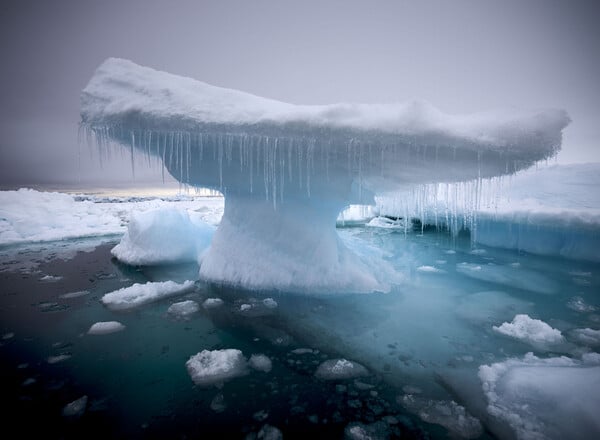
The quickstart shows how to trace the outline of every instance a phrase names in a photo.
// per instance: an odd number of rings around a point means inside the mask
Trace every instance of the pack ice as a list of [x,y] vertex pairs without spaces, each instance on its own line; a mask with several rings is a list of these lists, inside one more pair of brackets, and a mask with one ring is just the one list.
[[562,130],[570,121],[564,110],[549,110],[533,112],[499,111],[467,115],[448,115],[423,102],[381,105],[371,104],[293,105],[207,84],[140,66],[126,60],[110,58],[100,65],[81,94],[82,126],[102,150],[115,141],[133,150],[140,149],[150,158],[161,160],[165,169],[183,184],[220,190],[225,196],[224,215],[201,265],[200,274],[204,279],[251,288],[273,288],[291,291],[368,291],[389,289],[366,262],[352,253],[342,244],[335,230],[337,216],[348,204],[372,204],[374,194],[401,189],[410,185],[485,179],[516,171],[555,154],[560,147]]

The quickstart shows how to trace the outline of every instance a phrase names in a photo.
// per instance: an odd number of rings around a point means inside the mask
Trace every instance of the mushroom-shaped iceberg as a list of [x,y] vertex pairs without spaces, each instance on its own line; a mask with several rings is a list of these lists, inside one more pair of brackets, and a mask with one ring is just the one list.
[[211,85],[138,65],[126,60],[110,58],[100,65],[81,95],[82,126],[102,145],[114,141],[161,159],[166,170],[183,184],[216,189],[225,195],[224,215],[201,265],[200,274],[203,279],[256,289],[267,288],[294,291],[362,291],[383,290],[387,287],[351,252],[341,243],[334,228],[337,215],[350,203],[371,203],[376,192],[399,189],[414,184],[482,179],[514,172],[555,154],[560,147],[562,130],[570,120],[564,111],[552,110],[527,113],[511,111],[482,113],[470,115],[446,115],[427,103],[385,104],[293,105]]

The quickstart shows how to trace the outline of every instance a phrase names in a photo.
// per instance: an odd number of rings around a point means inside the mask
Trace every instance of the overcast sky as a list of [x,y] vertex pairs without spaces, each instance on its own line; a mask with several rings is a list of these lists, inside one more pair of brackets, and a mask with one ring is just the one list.
[[[292,103],[321,104],[340,102],[398,102],[423,98],[447,113],[473,112],[499,107],[539,108],[548,107],[567,109],[573,121],[566,131],[558,163],[600,162],[600,1],[589,0],[333,1],[266,1],[38,0],[2,0],[0,7],[0,185],[68,182],[131,181],[129,161],[118,158],[102,167],[85,146],[78,166],[77,130],[79,119],[79,94],[99,64],[107,57],[121,57],[158,69]],[[159,180],[159,171],[138,171],[137,180]]]

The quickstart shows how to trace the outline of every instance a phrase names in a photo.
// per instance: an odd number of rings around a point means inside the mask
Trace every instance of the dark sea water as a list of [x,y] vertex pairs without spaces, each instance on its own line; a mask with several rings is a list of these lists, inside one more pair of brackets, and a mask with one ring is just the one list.
[[[345,429],[355,421],[369,426],[381,438],[460,438],[460,434],[435,423],[426,423],[414,408],[406,408],[398,397],[413,393],[431,401],[459,403],[484,422],[480,438],[493,438],[505,428],[488,429],[477,367],[531,351],[546,355],[571,355],[573,348],[535,348],[492,331],[492,326],[511,320],[516,313],[528,313],[565,332],[578,327],[598,328],[600,318],[592,309],[599,306],[599,265],[555,258],[543,258],[512,251],[482,248],[473,253],[468,237],[451,237],[442,232],[402,233],[362,228],[342,229],[344,240],[361,240],[378,248],[404,278],[390,293],[313,295],[247,291],[197,282],[194,290],[182,296],[159,301],[127,313],[113,313],[100,303],[101,295],[137,282],[196,279],[198,268],[195,264],[146,268],[128,267],[111,258],[110,251],[115,242],[106,243],[64,259],[48,245],[1,251],[14,257],[5,259],[0,274],[0,363],[2,386],[3,429],[15,428],[21,438],[41,432],[44,438],[246,438],[253,438],[266,424],[277,427],[285,438],[344,438]],[[185,369],[185,362],[198,351],[237,348],[247,357],[260,352],[271,359],[274,367],[269,373],[254,371],[216,387],[196,387]],[[364,364],[370,375],[356,380],[323,381],[313,375],[321,361],[343,357]],[[208,297],[219,297],[226,302],[220,309],[202,310],[186,320],[174,319],[166,311],[173,302],[191,299],[200,303]],[[125,331],[95,337],[86,333],[93,322],[117,320],[125,325]],[[268,297],[277,300],[278,308],[242,314],[239,306]],[[478,278],[468,276],[456,269],[464,262],[494,268]],[[84,412],[76,416],[63,416],[64,406],[83,396],[89,398]],[[574,296],[591,307],[587,312],[571,308]],[[291,350],[309,347],[313,352],[297,354]],[[437,273],[421,269],[423,265],[440,269]],[[51,281],[41,280],[46,274],[57,278]],[[62,296],[76,291],[86,294]]]

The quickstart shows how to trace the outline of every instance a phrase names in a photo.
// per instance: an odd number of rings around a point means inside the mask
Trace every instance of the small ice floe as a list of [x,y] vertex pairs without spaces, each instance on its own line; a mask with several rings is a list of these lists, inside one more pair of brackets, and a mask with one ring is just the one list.
[[261,302],[268,308],[273,309],[278,307],[278,303],[272,298],[266,298]]
[[469,253],[473,255],[483,255],[487,253],[488,252],[484,249],[474,249],[469,252]]
[[50,356],[47,359],[47,363],[52,364],[58,363],[66,360],[71,358],[71,355],[69,354],[60,354],[62,355]]
[[188,280],[182,283],[177,283],[173,281],[157,282],[150,282],[143,284],[137,283],[131,286],[114,291],[106,294],[101,298],[101,302],[110,309],[116,311],[123,311],[130,310],[149,303],[190,291],[194,285],[193,281]]
[[583,298],[579,296],[574,296],[576,297],[571,298],[567,304],[567,307],[577,312],[582,313],[590,313],[596,311],[598,308],[585,302]]
[[282,440],[283,436],[282,432],[276,427],[266,424],[265,424],[258,433],[256,438],[259,440]]
[[58,276],[46,275],[40,278],[41,283],[42,282],[44,282],[48,283],[60,281],[63,277],[62,276]]
[[200,306],[196,301],[190,300],[183,301],[174,303],[167,309],[167,313],[172,316],[179,319],[187,319],[192,315],[200,310]]
[[204,350],[190,357],[186,364],[187,371],[195,384],[203,386],[220,385],[225,381],[247,374],[247,362],[241,351],[236,349],[222,349],[220,350]]
[[278,306],[277,302],[272,298],[266,298],[262,300],[254,298],[246,298],[243,303],[239,304],[239,313],[244,316],[253,318],[258,317],[272,315],[275,311]]
[[291,351],[291,353],[298,355],[309,354],[313,354],[314,352],[312,349],[308,348],[299,348]]
[[315,376],[320,379],[327,380],[337,380],[350,379],[363,376],[367,376],[368,372],[365,367],[358,363],[344,359],[332,359],[324,362],[319,365],[315,373]]
[[63,294],[59,295],[59,298],[65,299],[69,299],[76,298],[88,295],[90,292],[87,290],[82,290],[80,291],[76,291]]
[[81,417],[84,413],[86,409],[88,401],[87,394],[69,403],[63,408],[62,415],[65,417],[74,418]]
[[90,328],[87,333],[90,335],[104,335],[113,333],[121,331],[125,329],[125,325],[117,321],[108,321],[104,322],[98,322],[93,324]]
[[34,378],[30,377],[31,378],[27,378],[24,382],[23,380],[22,386],[25,387],[35,384],[38,381]]
[[531,318],[525,314],[517,314],[511,323],[506,322],[499,326],[493,326],[493,330],[497,332],[520,340],[524,342],[533,343],[550,344],[563,342],[564,338],[559,330],[553,328],[546,323],[540,320]]
[[244,312],[247,311],[248,311],[253,307],[249,304],[241,304],[240,309],[240,311]]
[[445,271],[440,269],[433,266],[427,265],[424,265],[420,266],[416,269],[418,272],[427,273],[444,273]]
[[261,410],[256,412],[253,414],[253,419],[257,420],[257,421],[261,422],[267,419],[269,415],[269,413],[265,410]]
[[223,300],[219,298],[208,298],[202,303],[202,307],[207,310],[212,309],[218,308],[224,304]]
[[272,367],[272,363],[270,359],[266,356],[262,354],[254,354],[249,358],[249,363],[250,367],[258,371],[261,371],[267,373],[271,371]]
[[456,254],[456,251],[454,250],[449,249],[451,250],[446,250],[445,253],[450,255],[455,254]]
[[483,429],[479,420],[469,414],[465,408],[454,401],[443,401],[433,400],[421,397],[417,397],[411,394],[397,397],[397,402],[411,412],[416,413],[424,422],[441,425],[453,434],[466,439],[476,438],[482,435]]
[[365,424],[358,422],[353,422],[346,426],[344,433],[344,438],[347,440],[351,440],[386,439],[390,438],[390,429],[388,424],[383,421],[379,421],[369,424]]
[[8,333],[4,333],[1,338],[3,340],[7,340],[12,339],[15,335],[15,333],[13,332],[6,332]]

